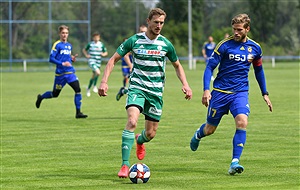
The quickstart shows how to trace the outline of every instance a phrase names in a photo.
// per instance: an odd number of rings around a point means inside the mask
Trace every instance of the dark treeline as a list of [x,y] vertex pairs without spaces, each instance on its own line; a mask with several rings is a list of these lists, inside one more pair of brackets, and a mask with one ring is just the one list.
[[[217,42],[223,38],[225,33],[231,33],[230,21],[233,16],[239,13],[247,13],[252,18],[250,37],[261,44],[264,51],[264,55],[299,55],[299,38],[300,34],[299,9],[299,0],[207,0],[192,0],[193,56],[200,56],[200,48],[209,35],[212,35]],[[101,39],[107,47],[110,56],[125,37],[129,37],[136,32],[137,21],[141,24],[146,24],[146,18],[150,8],[146,7],[144,3],[134,0],[91,0],[91,33],[97,31],[101,33]],[[52,23],[51,28],[51,39],[49,39],[49,23],[14,23],[12,26],[12,46],[14,59],[35,58],[47,58],[49,53],[49,48],[54,41],[58,39],[57,28],[60,24],[67,24],[70,28],[70,34],[69,41],[73,44],[74,48],[73,52],[82,56],[81,49],[92,39],[88,39],[88,25],[84,23]],[[73,1],[62,1],[40,1],[28,2],[16,1],[12,2],[12,20],[48,20],[49,14],[48,10],[50,3],[52,8],[51,15],[53,21],[62,20],[87,20],[88,10],[87,2]],[[168,16],[162,33],[172,41],[180,56],[187,56],[188,48],[188,0],[160,0],[156,6],[165,10]],[[0,32],[0,59],[9,59],[9,25],[6,23],[1,23]],[[8,1],[0,1],[0,8],[1,20],[9,20],[9,5]]]

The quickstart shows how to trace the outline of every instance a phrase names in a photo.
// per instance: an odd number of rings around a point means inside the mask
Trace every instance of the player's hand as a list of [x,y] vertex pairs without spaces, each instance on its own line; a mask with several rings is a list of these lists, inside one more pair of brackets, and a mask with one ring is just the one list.
[[107,96],[108,87],[107,83],[103,82],[101,82],[100,87],[99,85],[98,92],[99,96]]
[[72,62],[75,62],[76,61],[76,57],[79,55],[77,54],[73,55],[71,55]]
[[63,62],[62,65],[67,67],[71,67],[72,65],[70,62],[66,61],[67,62]]
[[269,95],[264,95],[263,98],[267,105],[268,105],[269,109],[269,110],[271,113],[273,109],[272,104],[268,96]]
[[207,108],[209,106],[209,102],[211,98],[211,95],[210,90],[205,90],[202,97],[202,104],[206,106]]
[[182,89],[183,93],[186,95],[185,98],[185,99],[190,100],[192,97],[192,91],[190,87],[188,86],[183,86]]

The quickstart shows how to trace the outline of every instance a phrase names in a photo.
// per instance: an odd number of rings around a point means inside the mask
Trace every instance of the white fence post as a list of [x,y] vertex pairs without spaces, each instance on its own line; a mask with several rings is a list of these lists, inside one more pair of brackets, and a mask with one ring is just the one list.
[[275,57],[272,57],[272,67],[275,68]]
[[26,72],[27,72],[27,64],[26,60],[23,60],[23,71]]

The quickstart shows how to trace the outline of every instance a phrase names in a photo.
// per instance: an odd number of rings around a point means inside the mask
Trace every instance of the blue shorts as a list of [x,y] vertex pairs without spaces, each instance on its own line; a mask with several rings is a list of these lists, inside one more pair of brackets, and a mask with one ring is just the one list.
[[124,77],[129,77],[130,73],[130,68],[122,68],[122,72]]
[[229,94],[213,90],[211,94],[213,96],[212,97],[209,104],[207,116],[207,123],[212,125],[214,126],[218,126],[223,115],[228,113],[230,111],[234,118],[239,114],[244,114],[248,116],[250,113],[250,108],[248,100],[248,93],[247,91],[243,92],[240,92]]
[[53,89],[56,90],[61,90],[66,84],[67,82],[68,84],[73,82],[77,80],[78,80],[77,76],[73,73],[69,74],[65,74],[57,76],[55,76]]

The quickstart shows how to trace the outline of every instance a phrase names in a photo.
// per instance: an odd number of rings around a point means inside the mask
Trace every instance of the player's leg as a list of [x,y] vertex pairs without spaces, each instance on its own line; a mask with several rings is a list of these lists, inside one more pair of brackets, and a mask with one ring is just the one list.
[[229,109],[228,107],[227,96],[229,95],[219,92],[213,91],[212,94],[212,98],[209,105],[207,115],[206,123],[202,124],[196,131],[191,139],[190,143],[190,147],[192,151],[196,151],[199,145],[201,139],[214,133],[222,118],[224,114],[227,114]]
[[90,97],[91,95],[90,90],[94,83],[94,80],[96,73],[95,74],[96,66],[95,62],[89,62],[89,66],[92,70],[92,75],[89,81],[89,83],[87,89],[87,94],[86,92],[87,97]]
[[139,92],[140,91],[131,90],[129,94],[128,95],[126,106],[127,114],[127,122],[125,128],[122,133],[122,142],[121,146],[122,150],[122,166],[118,174],[119,177],[124,178],[128,177],[130,163],[129,160],[131,151],[134,141],[135,136],[134,135],[134,131],[136,128],[139,116],[143,109],[145,99],[144,98]]
[[155,137],[158,126],[158,124],[161,118],[163,102],[162,97],[147,94],[144,106],[143,114],[145,115],[145,128],[141,133],[136,135],[136,154],[138,159],[140,160],[144,159],[146,152],[144,143],[148,142],[154,138]]
[[235,95],[236,96],[230,108],[232,114],[235,120],[236,130],[232,141],[233,149],[232,155],[232,159],[229,170],[229,174],[233,175],[236,173],[242,173],[244,169],[239,163],[243,150],[246,140],[246,130],[248,123],[248,116],[250,112],[248,100],[248,94],[247,92],[243,92]]
[[129,72],[128,74],[124,68],[122,68],[123,80],[123,85],[119,90],[116,96],[116,99],[118,102],[123,95],[128,93],[128,89],[126,88],[127,80],[128,82]]
[[53,89],[52,91],[47,91],[43,94],[38,94],[36,102],[36,107],[39,108],[41,103],[43,99],[49,99],[58,97],[60,93],[62,88],[63,88],[66,83],[65,78],[64,80],[64,76],[55,76],[54,82]]
[[138,120],[138,118],[142,109],[141,107],[136,105],[131,105],[133,106],[126,107],[127,111],[128,120],[127,121],[126,126],[122,133],[122,142],[121,146],[122,150],[122,166],[119,172],[118,171],[118,176],[121,178],[126,178],[128,177],[130,164],[129,160],[131,151],[134,141],[134,131],[136,128]]
[[140,134],[136,134],[136,153],[137,157],[139,160],[143,160],[145,156],[146,152],[145,146],[144,143],[146,143],[150,141],[155,137],[158,126],[159,121],[146,115],[145,116],[145,128]]
[[96,93],[98,93],[97,82],[101,72],[100,69],[101,64],[99,63],[97,63],[96,66],[94,73],[95,75],[94,76],[93,87],[94,85],[93,91]]
[[80,86],[79,82],[75,74],[70,74],[68,77],[68,84],[71,86],[75,93],[74,98],[74,102],[76,110],[76,114],[75,117],[78,118],[84,118],[88,117],[88,116],[82,113],[81,110],[81,104],[82,98]]

